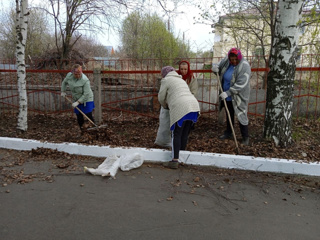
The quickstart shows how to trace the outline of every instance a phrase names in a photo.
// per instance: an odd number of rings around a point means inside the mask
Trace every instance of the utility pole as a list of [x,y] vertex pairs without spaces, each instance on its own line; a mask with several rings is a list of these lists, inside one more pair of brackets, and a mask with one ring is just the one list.
[[187,29],[189,30],[183,31],[183,42],[185,42],[185,33],[191,29]]

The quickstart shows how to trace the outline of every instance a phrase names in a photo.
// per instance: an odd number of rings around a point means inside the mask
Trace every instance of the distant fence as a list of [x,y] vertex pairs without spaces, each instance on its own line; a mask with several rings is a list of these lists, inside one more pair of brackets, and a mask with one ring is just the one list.
[[[160,106],[157,99],[161,76],[160,71],[161,67],[169,64],[178,69],[179,60],[171,60],[147,59],[139,61],[135,60],[124,60],[114,59],[107,62],[92,59],[85,61],[84,72],[91,80],[92,90],[101,92],[101,111],[104,118],[108,119],[108,112],[113,111],[125,112],[149,117],[158,118]],[[49,114],[72,113],[70,103],[61,98],[60,93],[61,82],[69,70],[57,70],[53,63],[42,64],[38,63],[28,63],[27,76],[28,114]],[[296,71],[294,105],[294,116],[318,119],[320,114],[320,69],[313,59],[317,59],[320,55],[309,55],[300,58]],[[211,72],[211,62],[219,62],[219,59],[205,58],[188,59],[191,64],[191,68],[198,80],[199,85],[198,98],[202,114],[217,117],[218,93],[217,77]],[[14,62],[0,60],[0,114],[16,114],[18,110],[17,76]],[[251,92],[249,106],[249,114],[255,116],[264,116],[265,108],[266,91],[265,84],[267,68],[260,58],[250,57],[248,59],[252,67],[251,86]],[[102,87],[96,88],[97,80]],[[43,67],[37,70],[35,65]],[[71,68],[71,61],[67,68]]]

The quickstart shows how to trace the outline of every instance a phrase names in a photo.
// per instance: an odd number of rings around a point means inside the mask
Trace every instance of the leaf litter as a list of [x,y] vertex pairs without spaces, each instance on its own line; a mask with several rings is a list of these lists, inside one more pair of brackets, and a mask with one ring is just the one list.
[[[69,115],[54,116],[44,115],[28,116],[28,131],[22,132],[16,129],[16,123],[10,120],[10,116],[3,116],[0,120],[0,136],[5,137],[31,139],[58,143],[65,142],[70,142],[88,145],[107,145],[113,147],[125,147],[162,148],[154,144],[158,126],[158,119],[123,114],[119,119],[106,121],[109,127],[87,130],[87,128],[93,127],[88,124],[83,132],[79,130],[74,117]],[[289,147],[285,148],[276,147],[273,143],[262,138],[263,120],[255,117],[249,124],[250,146],[239,145],[241,155],[270,158],[292,159],[299,162],[318,163],[320,158],[320,139],[319,135],[320,129],[320,122],[315,120],[295,120],[293,125],[294,141]],[[12,170],[16,166],[21,166],[28,161],[45,161],[51,158],[53,169],[64,173],[68,173],[82,170],[81,163],[98,161],[102,163],[105,158],[99,158],[84,156],[72,155],[52,149],[37,148],[30,151],[19,151],[7,150],[0,162],[0,183],[5,184],[17,183],[22,184],[31,182],[36,178],[49,182],[54,182],[54,174],[39,173],[35,174],[24,174],[22,169]],[[187,150],[191,151],[227,154],[237,154],[233,140],[218,140],[218,136],[223,133],[225,126],[218,123],[215,118],[201,116],[189,138]],[[213,188],[217,191],[225,191],[227,185],[251,179],[253,175],[247,171],[235,170],[222,170],[206,167],[200,171],[213,171],[216,177],[215,182],[210,182],[199,175],[194,178],[194,184],[178,180],[172,184],[176,188],[187,184],[191,190],[187,192],[194,194],[197,188]],[[260,173],[260,176],[270,179],[274,178],[290,184],[298,192],[306,188],[313,190],[320,190],[319,178],[289,175],[275,175],[268,173]],[[238,127],[235,127],[237,139],[241,140]],[[194,166],[184,166],[181,167],[194,170]],[[154,167],[158,165],[148,163],[148,167]],[[15,157],[9,159],[10,151]],[[232,177],[229,173],[236,174],[237,178]],[[216,184],[220,180],[224,185]]]

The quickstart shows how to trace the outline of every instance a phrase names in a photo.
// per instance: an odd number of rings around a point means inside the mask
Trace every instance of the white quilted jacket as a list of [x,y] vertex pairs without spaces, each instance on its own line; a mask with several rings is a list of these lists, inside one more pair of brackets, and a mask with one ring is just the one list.
[[158,99],[163,108],[169,109],[170,117],[170,126],[171,126],[182,118],[182,117],[191,112],[200,112],[200,109],[198,101],[191,92],[187,84],[180,75],[179,75],[174,71],[168,73],[166,77],[161,80],[161,84],[160,89],[158,95]]

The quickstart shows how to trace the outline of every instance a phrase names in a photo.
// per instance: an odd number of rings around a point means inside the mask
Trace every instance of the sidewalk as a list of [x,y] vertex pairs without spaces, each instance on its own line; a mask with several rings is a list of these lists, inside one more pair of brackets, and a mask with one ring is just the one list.
[[0,239],[12,240],[21,239],[28,240],[69,239],[88,239],[92,240],[109,239],[125,240],[132,239],[198,239],[277,240],[298,240],[302,239],[315,240],[319,239],[318,225],[320,220],[320,179],[316,177],[263,173],[211,167],[185,165],[176,170],[163,168],[160,163],[145,162],[142,167],[126,172],[119,171],[114,179],[82,173],[83,167],[96,167],[105,159],[90,156],[45,154],[45,161],[33,153],[4,149],[0,149],[0,170],[1,174],[0,201],[1,214],[0,223]]
[[[180,156],[180,161],[186,164],[205,166],[213,166],[221,168],[234,169],[249,170],[263,172],[270,172],[294,174],[300,174],[314,176],[320,176],[320,162],[312,163],[307,163],[300,161],[287,159],[265,158],[240,155],[232,155],[212,153],[181,151]],[[107,146],[101,146],[83,145],[72,143],[55,143],[45,142],[15,138],[0,137],[0,148],[20,150],[29,150],[39,148],[45,148],[54,149],[71,154],[83,155],[97,157],[105,157],[116,154],[117,155],[134,153],[138,153],[142,155],[147,162],[162,162],[171,160],[171,152],[166,150],[158,149],[136,148],[122,147],[114,148]]]

